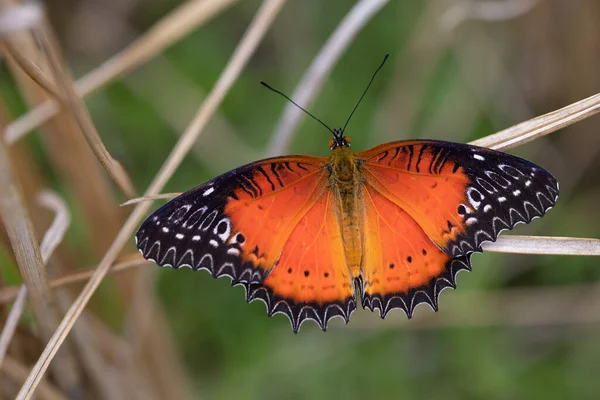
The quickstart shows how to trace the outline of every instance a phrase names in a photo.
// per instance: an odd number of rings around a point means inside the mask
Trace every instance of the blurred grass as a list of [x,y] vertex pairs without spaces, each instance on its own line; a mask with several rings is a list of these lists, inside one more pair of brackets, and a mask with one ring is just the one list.
[[[234,398],[323,399],[337,397],[347,398],[508,399],[533,398],[556,399],[594,399],[600,391],[596,368],[600,360],[600,326],[442,328],[425,330],[378,330],[374,319],[372,330],[363,330],[351,321],[348,328],[335,319],[327,333],[321,333],[315,325],[307,322],[298,335],[294,335],[285,316],[267,317],[262,302],[246,305],[242,288],[230,289],[228,280],[215,280],[204,272],[160,270],[157,290],[179,350],[200,397],[229,399]],[[272,31],[221,106],[222,115],[234,129],[239,141],[253,150],[263,151],[285,102],[258,84],[261,79],[290,94],[312,58],[354,2],[309,0],[287,4]],[[310,111],[332,126],[342,125],[384,53],[393,54],[347,129],[356,150],[364,149],[384,134],[374,130],[376,116],[391,91],[397,90],[392,78],[406,66],[419,61],[419,53],[407,52],[418,20],[422,17],[429,2],[392,2],[368,24],[337,65]],[[530,13],[513,21],[492,23],[468,22],[453,33],[455,43],[477,41],[477,33],[488,35],[506,57],[502,60],[509,76],[521,85],[527,105],[536,116],[600,90],[598,74],[581,76],[564,63],[542,72],[543,64],[530,62],[537,52],[560,57],[566,47],[581,46],[583,52],[600,50],[595,36],[568,34],[560,41],[546,41],[542,50],[531,24],[538,23],[547,35],[558,34],[578,24],[577,14],[565,12],[559,0],[546,0]],[[579,124],[517,150],[555,173],[561,182],[575,178],[582,183],[563,192],[555,210],[531,226],[515,229],[520,233],[600,238],[599,202],[600,139],[593,133],[600,127],[597,116],[580,131]],[[150,101],[135,93],[126,75],[86,101],[107,148],[135,180],[138,190],[146,188],[179,136]],[[502,81],[483,104],[473,104],[473,125],[458,137],[428,130],[448,106],[453,106],[456,87],[468,98],[477,82],[463,75],[454,46],[445,47],[425,85],[412,95],[416,114],[411,121],[398,121],[411,129],[394,133],[396,140],[415,137],[468,141],[520,121],[501,106],[511,100],[502,90]],[[600,282],[597,258],[484,254],[473,257],[474,271],[458,277],[459,291],[499,290],[503,288]],[[164,53],[174,69],[207,94],[219,74],[260,1],[252,0],[235,6]],[[228,143],[211,142],[210,151],[220,153],[228,166],[219,170],[190,155],[163,191],[182,191],[252,159],[242,152],[230,153]],[[296,135],[290,152],[327,156],[328,131],[306,118]],[[163,0],[157,6],[140,0],[121,18],[140,33],[179,3],[172,0]],[[87,70],[127,43],[106,43],[108,50],[73,51],[68,55],[75,70]],[[14,115],[21,113],[24,107],[5,68],[0,68],[0,93]],[[46,172],[51,186],[61,187],[37,139],[30,135],[27,142]],[[86,248],[82,217],[75,210],[68,240],[72,248]],[[88,36],[102,33],[63,31],[66,48],[82,49]],[[109,300],[114,289],[109,285],[98,295],[105,315],[120,314],[119,305]],[[170,76],[156,76],[147,83],[159,97],[171,81]],[[585,137],[587,161],[573,178],[571,166],[580,160],[578,141]],[[55,12],[68,20],[76,16],[76,1]],[[544,87],[536,77],[539,73],[563,77]],[[584,90],[574,90],[573,80],[587,80]],[[559,159],[535,151],[551,147]],[[455,293],[446,290],[441,297],[440,313],[444,313],[444,299]],[[596,3],[582,1],[579,6],[598,11]],[[473,58],[467,61],[486,69],[485,60]],[[392,312],[388,318],[405,319],[401,312]],[[430,309],[420,306],[416,313],[432,313]],[[82,265],[93,261],[82,256]],[[547,17],[556,25],[543,24]]]

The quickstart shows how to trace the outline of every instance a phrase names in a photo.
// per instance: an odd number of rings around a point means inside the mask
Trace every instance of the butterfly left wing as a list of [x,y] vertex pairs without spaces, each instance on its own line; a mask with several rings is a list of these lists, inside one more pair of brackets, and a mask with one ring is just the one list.
[[145,258],[154,261],[159,265],[176,267],[187,266],[195,270],[204,269],[216,277],[230,276],[233,285],[240,284],[245,287],[247,300],[261,299],[266,303],[269,315],[285,313],[296,332],[305,319],[314,319],[324,330],[329,319],[337,315],[347,320],[355,307],[354,292],[345,262],[341,238],[323,169],[324,158],[301,156],[291,156],[262,160],[233,170],[184,193],[154,212],[141,226],[136,235],[137,246]]

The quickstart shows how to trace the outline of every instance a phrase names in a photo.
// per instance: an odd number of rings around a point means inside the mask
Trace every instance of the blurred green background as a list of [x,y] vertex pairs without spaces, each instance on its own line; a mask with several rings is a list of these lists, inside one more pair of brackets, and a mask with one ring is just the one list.
[[[473,256],[473,272],[460,274],[457,291],[444,291],[437,315],[425,306],[418,307],[415,320],[408,321],[401,311],[392,312],[384,322],[368,311],[357,310],[348,326],[336,319],[325,334],[309,321],[294,335],[285,316],[267,317],[263,303],[245,304],[241,287],[231,289],[227,279],[214,280],[208,273],[160,269],[156,286],[181,356],[199,396],[208,398],[285,399],[367,398],[444,399],[599,399],[600,329],[599,319],[574,318],[582,307],[600,314],[600,271],[597,258],[484,254]],[[486,1],[390,1],[359,34],[331,72],[310,110],[330,126],[342,126],[384,53],[392,54],[347,129],[356,151],[390,140],[429,138],[467,142],[600,92],[600,3],[594,0]],[[140,192],[146,188],[205,96],[210,91],[259,5],[259,0],[241,1],[154,59],[86,99],[94,121],[111,154],[123,164]],[[355,1],[290,0],[192,151],[163,191],[180,192],[247,162],[263,157],[286,101],[258,85],[261,79],[291,95],[306,69]],[[544,166],[558,178],[562,192],[556,207],[545,218],[515,229],[514,233],[600,238],[600,172],[600,118],[596,116],[511,151]],[[47,6],[76,77],[97,66],[181,3],[173,0],[147,1],[55,0]],[[327,156],[329,132],[306,117],[294,136],[289,153]],[[1,72],[2,95],[17,115],[24,108],[6,70]],[[67,239],[76,247],[83,229],[76,217]],[[44,164],[44,155],[35,136],[26,140]]]

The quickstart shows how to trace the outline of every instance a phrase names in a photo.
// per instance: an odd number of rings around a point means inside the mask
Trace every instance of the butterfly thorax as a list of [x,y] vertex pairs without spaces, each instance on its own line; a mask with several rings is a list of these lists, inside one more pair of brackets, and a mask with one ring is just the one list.
[[354,153],[348,145],[341,147],[337,147],[333,149],[327,166],[330,173],[329,178],[329,188],[334,194],[338,221],[340,225],[347,263],[351,270],[353,276],[358,277],[360,273],[362,253],[362,245],[360,213],[358,209],[359,201],[359,189],[360,176],[359,165]]

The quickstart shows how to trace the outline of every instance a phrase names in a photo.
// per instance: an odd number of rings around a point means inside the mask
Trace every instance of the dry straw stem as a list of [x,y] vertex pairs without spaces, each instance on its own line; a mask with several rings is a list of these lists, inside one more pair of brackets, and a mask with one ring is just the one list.
[[47,77],[40,67],[30,60],[24,57],[18,49],[16,49],[10,40],[4,40],[3,44],[4,44],[6,55],[12,58],[16,64],[42,88],[51,95],[58,99],[62,99],[64,98],[62,94],[55,86],[53,82]]
[[[293,93],[291,97],[299,104],[305,108],[309,107],[332,69],[356,36],[366,24],[390,0],[359,0],[344,18],[319,52],[311,64]],[[286,151],[289,146],[294,131],[305,114],[293,104],[289,103],[286,107],[274,131],[266,152],[268,156],[280,155]]]
[[158,200],[159,199],[171,199],[181,194],[182,193],[163,193],[161,194],[160,194],[145,196],[140,197],[131,199],[125,202],[120,205],[121,207],[126,206],[134,205],[139,203],[141,202]]
[[600,93],[599,93],[560,109],[526,121],[496,133],[474,141],[469,144],[500,150],[506,150],[531,141],[537,138],[553,132],[600,112]]
[[[20,191],[20,187],[15,180],[8,153],[2,141],[0,140],[0,201],[0,215],[11,243],[20,272],[29,293],[37,323],[44,338],[50,338],[57,324],[58,316],[54,308],[53,297],[48,284],[45,265],[35,234],[33,226]],[[78,383],[78,377],[73,360],[68,353],[63,353],[59,363],[54,370],[61,387],[66,390],[75,388]]]
[[[236,2],[238,0],[189,0],[164,17],[145,34],[97,68],[79,79],[75,84],[75,89],[79,96],[83,98],[134,68],[144,63],[200,26]],[[7,143],[12,143],[42,124],[58,113],[60,107],[58,101],[48,100],[10,124],[4,131],[4,136]]]
[[[22,384],[26,379],[28,371],[26,367],[13,358],[7,357],[3,365],[0,370],[5,376],[17,384]],[[37,394],[40,400],[69,400],[69,398],[62,394],[60,390],[46,381],[40,383],[36,396]]]
[[531,236],[505,235],[498,238],[496,242],[492,243],[486,243],[482,245],[483,251],[511,253],[528,254],[561,255],[600,256],[600,239],[559,237]]
[[27,296],[27,291],[25,285],[22,285],[18,290],[17,295],[10,312],[6,320],[0,336],[0,371],[2,368],[3,362],[10,343],[18,325],[19,320],[24,310]]
[[[153,195],[158,193],[174,172],[190,149],[213,113],[214,113],[228,91],[237,78],[285,2],[284,0],[265,0],[247,30],[226,67],[189,126],[179,140],[161,169],[147,190],[146,195]],[[18,399],[30,399],[53,358],[92,295],[108,271],[110,266],[126,242],[130,240],[133,232],[141,219],[150,206],[151,202],[144,202],[137,205],[125,223],[99,265],[79,296],[68,311],[33,368],[27,380],[19,392]]]
[[33,31],[44,53],[57,85],[64,91],[64,105],[66,109],[70,111],[80,130],[98,160],[108,174],[121,190],[128,198],[135,197],[135,189],[130,179],[125,171],[119,163],[112,158],[102,141],[83,102],[74,89],[72,81],[68,73],[64,68],[58,45],[51,28],[45,20],[39,27],[34,29]]
[[[45,191],[39,194],[38,200],[41,205],[54,211],[56,216],[50,227],[45,234],[40,246],[40,250],[43,262],[46,263],[55,249],[62,240],[67,229],[70,223],[70,215],[64,201],[54,193],[49,191]],[[27,293],[27,289],[25,285],[21,285],[17,293],[15,301],[0,336],[0,368],[3,360],[20,318],[24,309]]]
[[[80,272],[71,273],[63,277],[61,277],[50,280],[49,285],[51,289],[61,288],[61,287],[72,284],[82,282],[89,279],[94,274],[95,265],[94,269],[90,268]],[[139,253],[134,253],[122,258],[113,264],[109,270],[109,273],[115,273],[125,271],[132,268],[148,264],[150,262],[142,258],[142,257]],[[16,299],[20,288],[16,286],[9,286],[7,287],[0,288],[0,304],[6,304]]]

